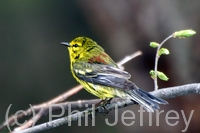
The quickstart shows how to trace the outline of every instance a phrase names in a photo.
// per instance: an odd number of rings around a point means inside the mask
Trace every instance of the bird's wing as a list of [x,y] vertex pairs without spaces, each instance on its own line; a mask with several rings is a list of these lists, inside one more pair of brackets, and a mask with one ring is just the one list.
[[96,64],[86,63],[77,63],[73,65],[75,75],[80,79],[90,83],[97,84],[105,86],[113,87],[118,89],[125,90],[130,98],[141,105],[143,105],[148,111],[153,112],[153,110],[159,109],[159,105],[157,104],[167,104],[167,102],[166,101],[156,97],[147,92],[143,90],[138,88],[134,83],[128,80],[130,78],[130,74],[129,74],[126,72],[117,68],[107,65]]
[[133,83],[128,80],[131,76],[129,73],[118,68],[110,66],[110,65],[95,64],[82,62],[78,62],[78,63],[73,64],[74,72],[76,76],[80,79],[90,83],[102,85],[106,86],[113,87],[121,89],[126,89],[126,87]]

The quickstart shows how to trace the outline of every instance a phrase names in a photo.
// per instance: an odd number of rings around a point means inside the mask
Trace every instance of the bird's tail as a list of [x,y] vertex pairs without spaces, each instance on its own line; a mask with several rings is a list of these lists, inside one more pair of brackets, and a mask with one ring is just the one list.
[[154,96],[147,92],[135,86],[133,87],[135,88],[127,91],[129,98],[136,102],[142,106],[149,112],[154,112],[154,110],[158,110],[160,108],[159,105],[160,104],[168,104],[168,102],[164,100]]

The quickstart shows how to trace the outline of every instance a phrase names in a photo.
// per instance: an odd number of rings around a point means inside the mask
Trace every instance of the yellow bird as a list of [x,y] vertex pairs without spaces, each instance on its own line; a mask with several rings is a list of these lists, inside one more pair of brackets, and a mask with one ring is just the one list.
[[147,111],[152,112],[160,108],[158,104],[167,104],[167,101],[156,97],[145,91],[137,87],[134,83],[129,80],[131,76],[128,72],[121,70],[108,54],[105,53],[104,49],[91,39],[86,37],[77,37],[69,43],[65,42],[60,43],[68,47],[70,60],[70,66],[73,77],[89,92],[94,95],[104,100],[109,100],[115,97],[118,97],[132,100],[144,107]]

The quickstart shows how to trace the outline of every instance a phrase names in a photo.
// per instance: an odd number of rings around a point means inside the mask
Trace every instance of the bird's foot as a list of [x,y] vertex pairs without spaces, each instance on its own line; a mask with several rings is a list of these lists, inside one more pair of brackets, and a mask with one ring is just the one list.
[[102,112],[102,113],[104,116],[108,114],[109,113],[109,109],[106,107],[109,103],[110,105],[111,100],[113,99],[111,98],[103,100],[102,100],[94,106],[97,106],[95,107],[97,110],[97,107],[102,108],[98,111]]

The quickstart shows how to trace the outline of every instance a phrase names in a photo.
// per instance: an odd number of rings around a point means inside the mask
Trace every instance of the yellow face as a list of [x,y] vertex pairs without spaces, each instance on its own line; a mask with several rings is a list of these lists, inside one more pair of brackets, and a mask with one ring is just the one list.
[[97,51],[97,50],[100,51],[105,51],[98,45],[97,44],[97,43],[91,39],[86,37],[78,37],[76,38],[69,43],[62,43],[65,44],[67,46],[68,46],[69,53],[71,62],[73,62],[83,59],[87,59],[94,55],[95,53],[94,51],[98,52]]
[[87,44],[90,39],[85,37],[79,37],[77,38],[76,38],[70,42],[70,46],[68,48],[71,58],[79,58],[76,56],[78,56],[82,53],[84,53],[85,49],[84,45],[86,42]]

